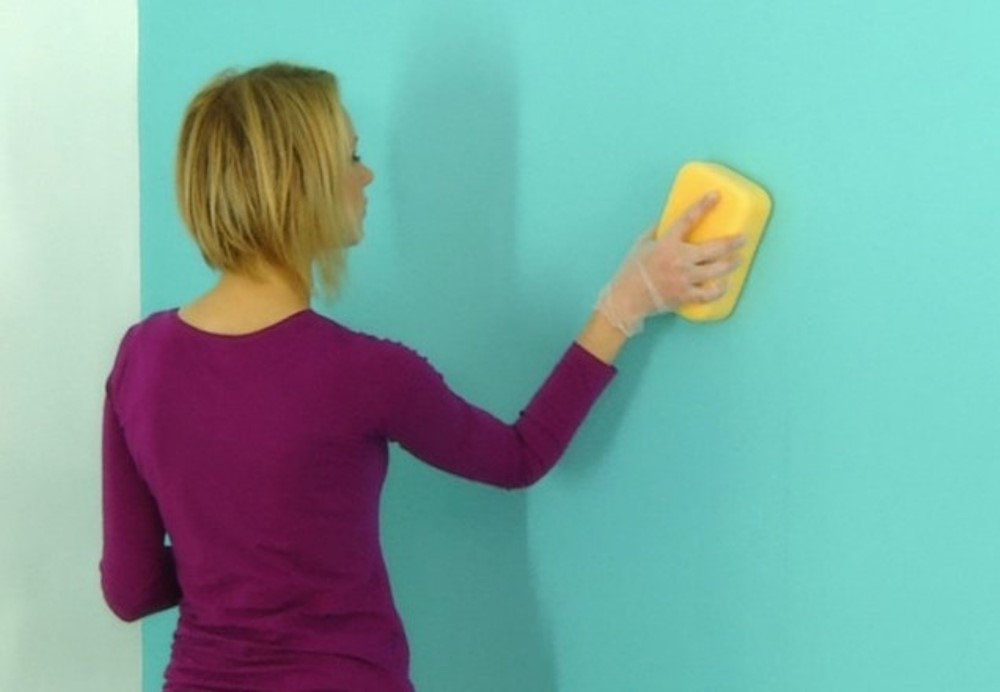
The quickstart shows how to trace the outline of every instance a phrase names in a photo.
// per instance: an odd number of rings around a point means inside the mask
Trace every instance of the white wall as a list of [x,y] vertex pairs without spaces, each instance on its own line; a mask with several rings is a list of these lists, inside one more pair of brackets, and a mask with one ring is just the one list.
[[129,692],[140,689],[141,658],[139,626],[118,623],[105,609],[100,595],[97,565],[100,547],[99,432],[103,382],[121,331],[139,315],[137,79],[137,3],[133,0],[0,0],[0,690]]

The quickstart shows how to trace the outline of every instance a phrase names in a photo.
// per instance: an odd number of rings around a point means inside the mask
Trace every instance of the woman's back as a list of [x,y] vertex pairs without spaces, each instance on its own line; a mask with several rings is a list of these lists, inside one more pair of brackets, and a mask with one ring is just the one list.
[[[152,493],[172,542],[178,580],[182,587],[181,614],[168,681],[177,684],[202,682],[217,669],[238,689],[250,689],[266,668],[284,676],[284,669],[324,671],[323,658],[354,657],[400,676],[396,687],[405,690],[408,655],[402,628],[394,607],[379,545],[378,499],[387,467],[387,443],[378,433],[393,397],[390,364],[397,346],[357,334],[306,310],[258,332],[240,336],[209,334],[187,324],[173,311],[155,315],[129,332],[111,382],[111,397],[136,465]],[[248,677],[242,681],[233,671],[246,667]],[[334,670],[343,667],[344,661],[329,661]]]

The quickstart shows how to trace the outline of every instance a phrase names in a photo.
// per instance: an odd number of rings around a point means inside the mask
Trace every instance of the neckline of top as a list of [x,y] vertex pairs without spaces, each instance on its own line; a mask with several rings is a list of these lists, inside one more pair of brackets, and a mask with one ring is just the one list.
[[236,333],[213,332],[196,326],[184,320],[180,313],[180,308],[175,308],[170,311],[173,321],[192,333],[207,337],[225,340],[238,340],[251,338],[269,333],[306,315],[310,315],[314,312],[309,307],[288,315],[272,323],[252,331]]

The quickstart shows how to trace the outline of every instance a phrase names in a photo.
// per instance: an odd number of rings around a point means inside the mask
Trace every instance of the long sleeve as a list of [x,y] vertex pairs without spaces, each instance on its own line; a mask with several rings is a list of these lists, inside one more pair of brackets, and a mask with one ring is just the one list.
[[386,421],[386,435],[420,459],[436,467],[461,477],[506,488],[528,487],[545,475],[560,458],[593,405],[615,374],[615,370],[574,344],[565,353],[514,424],[510,425],[464,400],[449,388],[442,377],[427,361],[406,349],[399,352],[401,376]]
[[180,595],[171,548],[165,545],[165,530],[156,504],[145,483],[140,476],[129,452],[109,394],[104,409],[102,456],[103,528],[103,552],[100,565],[102,590],[107,604],[118,617],[126,621],[133,621],[145,616],[178,605]]

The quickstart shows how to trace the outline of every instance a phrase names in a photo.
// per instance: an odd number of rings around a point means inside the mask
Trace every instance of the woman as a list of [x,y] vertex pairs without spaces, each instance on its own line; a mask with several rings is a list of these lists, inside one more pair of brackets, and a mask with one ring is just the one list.
[[452,474],[507,488],[530,486],[553,466],[614,372],[612,361],[646,317],[687,302],[713,300],[725,289],[721,278],[734,269],[739,237],[694,247],[683,242],[687,233],[714,204],[714,195],[703,199],[658,242],[644,235],[600,298],[594,313],[513,426],[460,399],[425,360],[403,345],[356,332],[309,309],[314,292],[335,293],[347,248],[361,240],[366,188],[374,177],[355,152],[357,140],[331,73],[277,63],[219,77],[194,98],[184,117],[177,160],[177,189],[182,216],[207,263],[221,273],[217,286],[185,307],[152,315],[126,332],[107,383],[103,446],[104,536],[101,583],[109,606],[121,619],[132,620],[179,604],[180,614],[165,684],[166,690],[411,690],[407,641],[393,601],[379,542],[378,502],[387,467],[387,443],[395,441],[417,457]]

